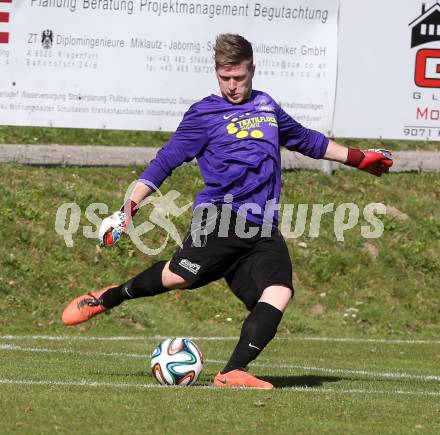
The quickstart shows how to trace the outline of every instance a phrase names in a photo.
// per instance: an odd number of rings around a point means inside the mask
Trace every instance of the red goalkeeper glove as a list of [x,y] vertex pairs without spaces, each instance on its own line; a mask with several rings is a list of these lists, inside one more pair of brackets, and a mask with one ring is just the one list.
[[388,173],[390,168],[393,164],[393,157],[390,151],[383,149],[373,149],[361,150],[349,148],[347,160],[345,164],[349,166],[355,167],[379,177],[384,173]]

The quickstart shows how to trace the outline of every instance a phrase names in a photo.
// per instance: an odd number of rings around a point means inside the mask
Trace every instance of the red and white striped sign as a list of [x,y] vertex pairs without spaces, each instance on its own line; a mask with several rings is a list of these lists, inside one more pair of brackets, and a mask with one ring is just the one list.
[[[9,12],[4,12],[2,7],[2,3],[12,3],[12,0],[0,0],[0,23],[9,23],[9,20],[10,16]],[[0,44],[8,44],[9,42],[9,32],[0,31]],[[2,29],[1,27],[0,30]]]

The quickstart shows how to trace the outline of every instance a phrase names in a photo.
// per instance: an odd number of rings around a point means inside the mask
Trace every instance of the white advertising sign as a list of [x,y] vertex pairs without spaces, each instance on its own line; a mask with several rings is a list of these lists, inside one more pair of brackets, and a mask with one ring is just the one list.
[[240,0],[154,0],[0,0],[0,124],[146,130],[174,130],[191,103],[218,90],[213,70],[212,49],[216,34],[222,33],[240,33],[253,43],[256,72],[254,87],[268,92],[299,121],[308,126],[325,132],[331,130],[336,80],[338,0],[263,0],[259,2]]
[[434,0],[341,0],[340,12],[339,61],[335,116],[333,133],[338,137],[353,137],[428,140],[440,140],[440,4]]

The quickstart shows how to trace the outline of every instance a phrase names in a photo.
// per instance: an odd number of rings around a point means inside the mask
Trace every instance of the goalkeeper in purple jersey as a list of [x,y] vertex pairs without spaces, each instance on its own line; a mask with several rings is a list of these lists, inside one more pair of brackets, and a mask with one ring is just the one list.
[[255,69],[251,44],[240,35],[224,34],[218,36],[214,47],[216,75],[220,91],[203,99],[190,107],[174,134],[142,173],[129,199],[119,211],[103,220],[100,229],[100,243],[104,246],[116,243],[136,212],[138,204],[160,186],[177,166],[196,158],[206,187],[196,196],[191,226],[183,244],[169,261],[160,261],[121,285],[108,287],[76,298],[64,309],[63,322],[67,325],[78,324],[129,299],[152,296],[176,289],[195,289],[219,279],[224,278],[234,294],[242,301],[250,312],[243,324],[238,342],[227,364],[214,378],[214,385],[221,387],[244,387],[270,389],[273,385],[246,372],[247,365],[255,359],[275,335],[283,314],[293,295],[291,260],[284,240],[277,228],[278,222],[277,208],[281,189],[281,146],[313,158],[337,161],[380,176],[388,171],[392,164],[392,155],[386,150],[356,150],[341,146],[318,132],[304,127],[287,114],[267,93],[251,89]]

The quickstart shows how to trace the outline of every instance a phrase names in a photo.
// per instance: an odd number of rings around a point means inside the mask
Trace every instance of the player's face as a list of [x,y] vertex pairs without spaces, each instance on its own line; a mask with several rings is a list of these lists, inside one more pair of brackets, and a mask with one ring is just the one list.
[[250,97],[252,89],[252,81],[255,70],[255,65],[249,65],[249,60],[244,60],[240,64],[228,66],[221,66],[217,68],[216,73],[222,97],[234,104],[240,104]]

